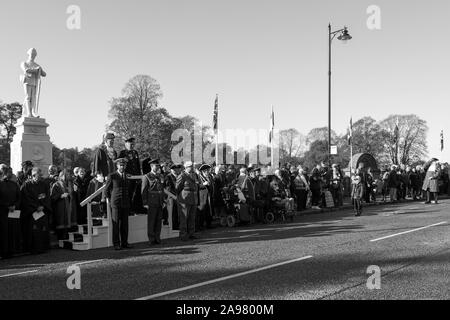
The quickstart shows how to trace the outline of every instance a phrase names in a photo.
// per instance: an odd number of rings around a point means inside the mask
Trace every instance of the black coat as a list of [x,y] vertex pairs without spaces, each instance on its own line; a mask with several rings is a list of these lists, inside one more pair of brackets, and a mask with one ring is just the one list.
[[115,150],[114,153],[113,159],[109,158],[107,151],[105,146],[101,146],[95,151],[93,164],[92,169],[94,175],[97,171],[103,172],[102,173],[105,178],[107,176],[114,171],[114,165],[113,161],[117,159],[117,153]]
[[398,179],[397,171],[393,170],[389,173],[388,182],[388,187],[391,188],[397,188],[399,184]]
[[9,207],[14,205],[17,209],[19,209],[20,201],[20,189],[19,184],[15,182],[10,180],[0,180],[0,207]]
[[215,205],[219,207],[224,205],[224,199],[223,201],[222,191],[223,189],[226,185],[226,175],[221,172],[219,173],[213,177],[214,189],[215,191],[213,196]]
[[104,196],[110,199],[111,207],[116,208],[130,208],[130,199],[128,189],[129,191],[129,181],[126,177],[124,172],[125,179],[117,172],[109,174],[104,191]]
[[37,182],[33,182],[32,180],[28,180],[21,188],[21,208],[25,217],[30,217],[37,209],[40,206],[44,207],[44,212],[49,215],[52,211],[51,207],[50,192],[48,185],[43,179]]
[[128,161],[125,170],[126,173],[128,173],[132,175],[140,175],[141,173],[141,166],[138,152],[135,150],[122,150],[119,154],[119,158],[126,158]]

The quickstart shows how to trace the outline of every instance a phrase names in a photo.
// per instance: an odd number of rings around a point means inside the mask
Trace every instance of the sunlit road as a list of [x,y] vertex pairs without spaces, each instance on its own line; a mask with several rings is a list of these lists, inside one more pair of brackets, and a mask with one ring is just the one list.
[[[56,250],[37,256],[24,256],[0,262],[0,299],[234,299],[450,299],[450,200],[442,200],[439,205],[425,205],[419,202],[394,205],[375,206],[365,209],[362,217],[355,217],[350,210],[331,212],[297,217],[294,223],[285,223],[225,229],[213,229],[201,235],[201,239],[187,243],[176,240],[169,240],[159,247],[149,247],[145,244],[136,245],[132,250],[118,251],[106,249],[83,252]],[[81,272],[81,290],[69,290],[66,285],[68,267],[78,262]],[[377,266],[381,269],[380,289],[367,288],[368,278],[373,274],[366,271],[369,266]]]

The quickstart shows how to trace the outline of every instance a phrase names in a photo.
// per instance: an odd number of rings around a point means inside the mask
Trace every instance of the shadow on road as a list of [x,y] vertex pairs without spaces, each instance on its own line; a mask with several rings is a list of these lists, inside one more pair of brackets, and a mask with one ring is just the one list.
[[[44,254],[32,256],[28,255],[20,256],[6,260],[0,260],[0,271],[43,267],[50,264],[67,263],[72,264],[85,261],[101,259],[118,260],[149,255],[185,255],[201,253],[201,246],[216,244],[244,243],[262,241],[323,237],[356,232],[366,232],[364,224],[354,223],[355,219],[352,210],[348,209],[314,214],[297,216],[294,223],[259,224],[227,228],[217,228],[207,230],[199,234],[200,239],[194,241],[184,242],[178,239],[170,239],[164,240],[162,245],[150,246],[146,243],[134,244],[131,250],[116,251],[111,248],[107,248],[84,251],[72,251],[61,249],[54,249]],[[430,207],[408,209],[404,207],[414,203],[406,202],[393,205],[373,206],[367,207],[363,212],[363,216],[371,216],[382,215],[386,212],[393,214],[411,214],[432,213],[436,210],[423,210]],[[376,231],[395,231],[409,228],[391,228]],[[347,221],[353,224],[338,224]]]

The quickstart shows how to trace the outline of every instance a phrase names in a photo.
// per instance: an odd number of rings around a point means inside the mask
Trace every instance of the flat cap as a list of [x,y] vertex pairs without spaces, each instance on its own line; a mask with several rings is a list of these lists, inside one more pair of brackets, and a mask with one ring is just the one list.
[[134,137],[130,137],[126,139],[125,142],[135,142],[136,139]]
[[112,133],[107,133],[105,137],[105,139],[115,139],[115,135]]

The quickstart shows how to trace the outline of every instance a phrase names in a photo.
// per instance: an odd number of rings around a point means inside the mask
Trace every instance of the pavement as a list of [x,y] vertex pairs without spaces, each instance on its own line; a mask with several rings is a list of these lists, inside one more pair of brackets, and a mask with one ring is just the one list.
[[[240,299],[261,300],[269,299],[284,300],[317,299],[321,300],[372,299],[450,299],[450,199],[442,199],[439,204],[426,204],[411,201],[395,204],[364,206],[362,217],[355,217],[353,211],[346,208],[297,216],[293,223],[283,223],[211,229],[200,234],[201,238],[187,243],[174,239],[166,240],[162,245],[150,247],[142,242],[129,250],[115,251],[110,248],[79,252],[57,249],[38,256],[23,256],[0,261],[0,299],[130,299],[207,300]],[[70,290],[67,285],[74,265],[79,267],[81,288]]]

